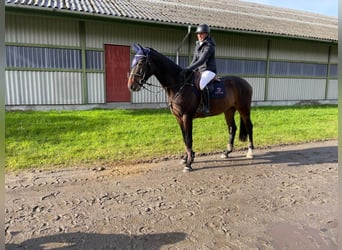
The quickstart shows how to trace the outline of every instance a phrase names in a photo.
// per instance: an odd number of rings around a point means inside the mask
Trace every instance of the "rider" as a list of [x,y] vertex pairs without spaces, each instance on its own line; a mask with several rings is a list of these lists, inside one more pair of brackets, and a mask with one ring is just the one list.
[[203,103],[203,111],[205,115],[210,115],[209,98],[209,91],[207,85],[216,75],[216,71],[215,48],[216,44],[214,40],[210,35],[210,27],[206,24],[200,24],[196,30],[197,39],[193,59],[189,66],[182,70],[180,74],[181,79],[185,79],[189,72],[195,70],[201,72],[200,86]]

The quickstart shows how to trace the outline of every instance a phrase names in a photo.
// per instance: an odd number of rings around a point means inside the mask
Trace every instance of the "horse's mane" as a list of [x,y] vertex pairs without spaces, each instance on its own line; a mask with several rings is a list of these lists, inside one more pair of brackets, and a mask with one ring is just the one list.
[[151,51],[150,52],[157,54],[159,58],[162,58],[164,63],[165,63],[165,66],[169,67],[175,70],[179,70],[182,69],[182,68],[169,58],[166,56],[162,54],[156,50],[152,48],[147,48]]

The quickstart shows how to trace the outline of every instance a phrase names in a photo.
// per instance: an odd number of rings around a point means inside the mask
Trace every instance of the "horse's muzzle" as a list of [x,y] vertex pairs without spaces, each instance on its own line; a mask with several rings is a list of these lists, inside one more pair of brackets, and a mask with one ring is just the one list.
[[129,78],[128,81],[128,89],[131,91],[139,91],[141,88],[141,84],[137,83],[138,82],[134,81],[134,79]]

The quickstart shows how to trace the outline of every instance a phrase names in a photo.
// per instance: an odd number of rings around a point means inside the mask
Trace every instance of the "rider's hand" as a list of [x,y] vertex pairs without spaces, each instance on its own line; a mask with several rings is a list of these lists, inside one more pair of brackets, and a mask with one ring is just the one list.
[[179,76],[180,80],[181,81],[185,81],[190,73],[191,73],[191,70],[190,70],[186,68],[181,71]]

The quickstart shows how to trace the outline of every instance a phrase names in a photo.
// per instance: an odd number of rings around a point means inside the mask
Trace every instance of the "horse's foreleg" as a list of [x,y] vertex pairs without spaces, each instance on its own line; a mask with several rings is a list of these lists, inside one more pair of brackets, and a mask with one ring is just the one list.
[[230,109],[224,113],[227,126],[228,126],[228,133],[229,135],[227,145],[227,150],[222,153],[221,158],[228,158],[229,152],[230,154],[233,150],[234,141],[236,133],[237,128],[234,117],[236,109],[234,108],[232,108]]
[[192,164],[193,163],[195,156],[195,152],[192,151],[192,142],[193,144],[192,135],[192,130],[193,122],[192,117],[187,117],[189,116],[184,115],[182,121],[183,121],[181,126],[182,128],[183,137],[185,145],[186,151],[186,164],[183,170],[184,172],[188,172],[192,171],[191,163]]

